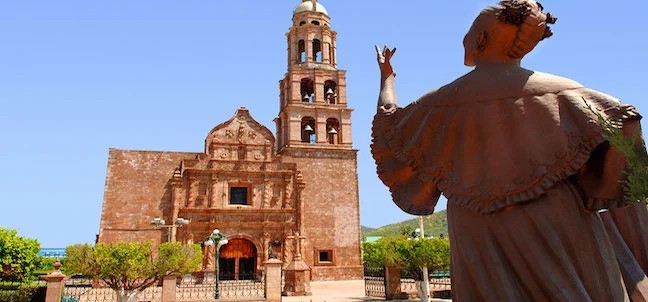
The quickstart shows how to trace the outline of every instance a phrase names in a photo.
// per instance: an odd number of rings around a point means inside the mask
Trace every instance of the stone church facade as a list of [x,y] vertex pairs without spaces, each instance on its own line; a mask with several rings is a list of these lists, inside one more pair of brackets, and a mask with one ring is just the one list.
[[[105,243],[124,241],[150,241],[157,245],[164,242],[202,243],[215,228],[220,230],[230,241],[219,249],[220,274],[225,278],[239,279],[254,278],[268,258],[279,258],[287,269],[299,257],[306,265],[313,280],[362,279],[357,164],[357,151],[352,148],[351,125],[351,109],[347,106],[345,72],[336,68],[336,33],[330,28],[330,18],[324,7],[316,1],[305,0],[293,11],[293,24],[288,33],[288,70],[280,85],[280,110],[276,121],[276,134],[253,119],[248,109],[240,107],[231,119],[213,128],[206,137],[204,152],[137,151],[110,149],[103,206],[98,242]],[[154,225],[150,222],[157,218],[164,219],[165,225]],[[181,217],[190,222],[181,226],[174,224]]]

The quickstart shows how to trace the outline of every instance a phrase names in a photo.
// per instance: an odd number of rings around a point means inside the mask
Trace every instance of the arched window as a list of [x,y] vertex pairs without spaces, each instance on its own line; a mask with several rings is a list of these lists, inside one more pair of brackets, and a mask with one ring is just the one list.
[[305,41],[303,40],[299,40],[298,44],[299,62],[301,63],[306,62],[306,54]]
[[318,21],[313,20],[312,22],[311,20],[311,24],[314,25],[319,26],[320,24],[320,22]]
[[309,78],[305,78],[301,80],[300,95],[303,103],[313,103],[314,101],[315,96],[314,91],[314,81]]
[[301,21],[299,24],[299,26],[302,26],[306,24],[306,21]]
[[337,119],[333,118],[328,118],[326,124],[327,138],[327,142],[330,144],[338,144],[339,142],[339,132],[340,130],[339,126],[339,122]]
[[316,130],[315,119],[311,117],[303,117],[301,123],[301,141],[304,143],[315,144],[316,142]]
[[331,104],[336,104],[337,102],[337,83],[331,80],[327,80],[324,84],[325,102]]
[[322,44],[320,40],[316,39],[314,40],[313,41],[313,56],[316,62],[322,62]]

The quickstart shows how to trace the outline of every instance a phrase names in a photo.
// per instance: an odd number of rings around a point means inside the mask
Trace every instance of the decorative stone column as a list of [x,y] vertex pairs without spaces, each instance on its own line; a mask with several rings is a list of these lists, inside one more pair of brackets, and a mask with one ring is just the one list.
[[175,302],[176,300],[176,288],[177,290],[176,283],[177,278],[174,274],[170,276],[166,276],[163,278],[162,291],[162,302]]
[[282,299],[281,277],[282,261],[275,259],[271,259],[265,262],[265,293],[267,302],[280,302]]
[[63,285],[63,280],[66,276],[60,271],[61,264],[58,258],[54,266],[55,270],[51,273],[47,275],[41,277],[41,279],[47,282],[47,285],[45,302],[60,302],[62,297]]

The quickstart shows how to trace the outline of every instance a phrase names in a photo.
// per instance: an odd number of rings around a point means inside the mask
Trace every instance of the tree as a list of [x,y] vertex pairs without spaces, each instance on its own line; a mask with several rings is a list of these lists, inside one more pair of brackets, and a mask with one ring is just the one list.
[[642,138],[640,129],[633,130],[622,128],[623,122],[621,119],[617,120],[612,120],[606,117],[598,110],[588,104],[589,109],[598,116],[599,123],[601,124],[605,132],[605,139],[613,146],[626,158],[627,166],[627,178],[624,190],[626,200],[636,202],[648,202],[648,155]]
[[422,279],[420,267],[427,267],[432,271],[449,270],[450,262],[450,245],[448,239],[434,238],[429,238],[417,240],[409,240],[403,236],[389,236],[381,239],[375,242],[363,244],[363,256],[365,261],[372,266],[381,266],[394,265],[398,266],[403,270],[412,273],[418,281]]
[[380,267],[393,265],[401,267],[405,265],[404,262],[402,249],[407,249],[407,238],[404,236],[387,236],[389,237],[384,237],[375,242],[367,242],[363,244],[363,259],[371,266]]
[[426,267],[432,271],[449,270],[450,264],[450,245],[448,239],[434,238],[430,238],[415,240],[409,240],[404,236],[394,236],[390,237],[385,237],[373,243],[363,243],[363,249],[364,261],[373,266],[382,266],[395,265],[412,275],[417,282],[421,299],[424,299],[423,286],[423,268]]
[[87,245],[76,245],[70,246],[66,249],[67,257],[67,267],[68,273],[77,273],[86,275],[90,277],[103,280],[109,287],[115,291],[120,302],[134,302],[140,292],[160,281],[165,276],[189,273],[200,269],[202,258],[202,254],[199,245],[182,245],[178,243],[162,243],[158,249],[156,258],[152,252],[151,243],[132,243],[127,243]]
[[32,278],[32,272],[37,268],[39,256],[37,255],[40,250],[40,245],[37,240],[18,236],[17,231],[0,227],[0,280],[6,281],[29,282]]
[[426,267],[432,271],[449,270],[450,260],[450,249],[449,240],[436,238],[426,238],[428,239],[412,240],[408,241],[409,245],[407,249],[403,250],[403,256],[405,265],[405,269],[414,274],[417,280],[422,280],[421,268]]
[[412,238],[415,237],[416,234],[414,228],[410,225],[402,225],[399,230],[399,234],[408,238]]

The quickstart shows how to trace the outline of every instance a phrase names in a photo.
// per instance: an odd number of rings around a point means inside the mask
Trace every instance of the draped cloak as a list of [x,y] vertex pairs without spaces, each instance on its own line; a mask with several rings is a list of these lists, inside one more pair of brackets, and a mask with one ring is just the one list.
[[509,85],[498,83],[497,74],[491,80],[505,89],[482,89],[469,74],[390,114],[378,114],[374,117],[372,150],[380,178],[389,188],[395,203],[406,212],[419,215],[431,214],[441,194],[448,199],[448,221],[452,252],[453,301],[628,301],[609,238],[595,210],[624,206],[622,185],[625,169],[625,158],[606,142],[600,116],[616,122],[621,127],[637,127],[640,117],[634,107],[622,104],[613,97],[584,87],[574,81],[547,74],[521,70],[528,73],[517,77]]

